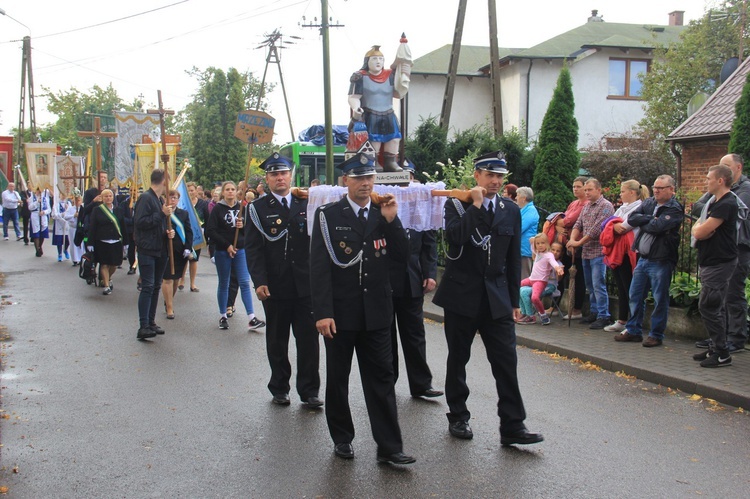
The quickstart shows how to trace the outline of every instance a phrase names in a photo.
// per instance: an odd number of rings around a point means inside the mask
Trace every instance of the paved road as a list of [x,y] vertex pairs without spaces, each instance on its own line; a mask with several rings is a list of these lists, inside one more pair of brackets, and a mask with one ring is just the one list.
[[[405,450],[418,458],[416,465],[400,468],[378,465],[357,374],[352,376],[351,401],[357,432],[354,461],[335,459],[322,412],[303,409],[295,395],[289,408],[270,404],[263,333],[248,333],[236,315],[228,331],[218,331],[214,292],[216,280],[211,262],[202,259],[199,277],[200,293],[179,293],[175,321],[159,320],[168,333],[149,343],[136,342],[135,276],[115,275],[115,293],[106,297],[74,275],[74,269],[47,256],[40,259],[12,242],[0,244],[0,271],[6,275],[2,293],[11,304],[0,309],[0,323],[9,329],[2,345],[2,409],[9,419],[0,419],[2,462],[0,481],[13,497],[622,497],[747,496],[750,420],[744,413],[698,401],[651,384],[595,370],[524,348],[519,348],[520,375],[531,429],[544,432],[547,441],[524,449],[500,448],[493,383],[479,338],[469,368],[474,441],[460,441],[448,436],[445,401],[411,400],[404,379],[396,385]],[[428,352],[438,388],[444,383],[446,348],[440,324],[428,324]]]

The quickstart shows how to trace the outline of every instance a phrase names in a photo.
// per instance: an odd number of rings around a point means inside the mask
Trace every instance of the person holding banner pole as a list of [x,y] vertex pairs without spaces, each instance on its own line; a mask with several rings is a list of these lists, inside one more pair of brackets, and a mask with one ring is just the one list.
[[184,210],[177,207],[180,197],[179,191],[175,190],[169,190],[167,197],[167,203],[174,210],[171,216],[172,225],[176,235],[173,242],[174,273],[171,272],[169,266],[165,266],[163,280],[161,288],[164,298],[167,319],[173,319],[175,318],[173,301],[178,289],[179,278],[183,275],[188,261],[194,253],[192,248],[193,234],[188,213]]
[[51,212],[50,194],[46,188],[43,192],[38,186],[36,190],[29,201],[29,209],[31,213],[31,239],[33,240],[37,257],[43,256],[43,244],[44,240],[49,238],[48,224],[49,216]]
[[78,217],[80,213],[82,204],[82,198],[79,193],[75,193],[73,202],[68,209],[72,211],[72,216],[68,217],[68,229],[69,233],[68,237],[71,244],[71,251],[70,251],[72,262],[72,266],[76,266],[80,264],[81,258],[85,251],[82,244],[75,245],[75,237],[78,225]]

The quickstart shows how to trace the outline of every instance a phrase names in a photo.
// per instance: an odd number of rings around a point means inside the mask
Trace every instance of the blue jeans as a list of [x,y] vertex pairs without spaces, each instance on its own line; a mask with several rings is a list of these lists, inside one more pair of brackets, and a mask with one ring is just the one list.
[[138,302],[139,319],[141,328],[147,327],[151,324],[155,324],[155,316],[165,268],[168,260],[167,256],[163,255],[158,257],[146,255],[139,251],[138,254],[138,266],[141,279],[141,291],[139,295]]
[[8,237],[8,227],[11,220],[13,221],[16,237],[19,238],[21,237],[21,233],[19,227],[19,216],[18,209],[12,209],[2,208],[3,226],[3,237]]
[[246,311],[248,315],[254,313],[252,299],[252,292],[250,288],[250,277],[247,266],[244,249],[239,249],[233,258],[230,257],[228,252],[224,250],[217,250],[214,254],[219,283],[218,282],[217,297],[220,315],[226,315],[229,290],[230,274],[233,269],[238,281],[242,300]]
[[604,263],[604,257],[600,256],[592,259],[583,258],[583,268],[586,287],[589,291],[590,305],[590,313],[596,313],[598,318],[606,318],[610,317],[609,309],[608,294],[606,286],[606,267]]
[[629,303],[631,317],[626,324],[626,328],[629,334],[636,335],[642,335],[643,321],[645,313],[645,300],[650,289],[654,300],[654,307],[650,321],[651,330],[649,336],[659,339],[663,339],[667,323],[669,304],[669,290],[671,277],[674,265],[668,261],[651,261],[641,256],[634,270],[629,292]]

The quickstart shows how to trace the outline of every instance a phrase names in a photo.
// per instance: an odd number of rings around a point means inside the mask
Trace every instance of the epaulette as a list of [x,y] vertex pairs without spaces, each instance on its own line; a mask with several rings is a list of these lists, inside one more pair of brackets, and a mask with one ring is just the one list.
[[324,210],[333,205],[338,204],[338,201],[334,201],[320,206],[319,208],[320,210]]
[[363,76],[364,75],[360,72],[356,72],[354,73],[353,73],[350,79],[350,82],[356,82],[361,80]]

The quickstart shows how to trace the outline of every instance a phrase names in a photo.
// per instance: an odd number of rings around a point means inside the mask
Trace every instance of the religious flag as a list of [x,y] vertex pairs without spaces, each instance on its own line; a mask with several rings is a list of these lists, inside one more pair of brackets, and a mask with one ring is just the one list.
[[62,200],[72,198],[74,194],[74,190],[78,190],[80,196],[83,192],[83,181],[85,177],[85,161],[83,156],[69,156],[55,156],[53,173],[54,185],[54,195],[55,199]]
[[40,188],[41,190],[52,189],[53,185],[52,180],[53,174],[52,167],[57,150],[57,144],[53,143],[24,143],[25,150],[28,176],[27,181],[30,189]]
[[[160,159],[162,151],[161,143],[160,142],[145,144],[136,144],[135,147],[138,170],[137,174],[139,183],[143,188],[144,191],[150,188],[150,176],[152,171],[156,168],[162,168],[163,166]],[[171,182],[176,179],[176,155],[179,149],[179,144],[167,144],[167,151],[170,156],[168,167],[168,174]]]
[[[136,156],[135,147],[143,142],[143,135],[147,136],[159,128],[159,117],[145,113],[123,112],[115,112],[115,125],[118,135],[115,141],[115,177],[120,184],[124,185],[134,177]],[[141,179],[139,171],[139,184]],[[147,184],[146,189],[151,186]]]
[[191,202],[186,184],[183,177],[176,187],[176,190],[181,194],[178,203],[178,207],[184,210],[188,213],[193,234],[193,241],[192,243],[193,249],[200,249],[206,246],[206,244],[199,219],[195,209]]

